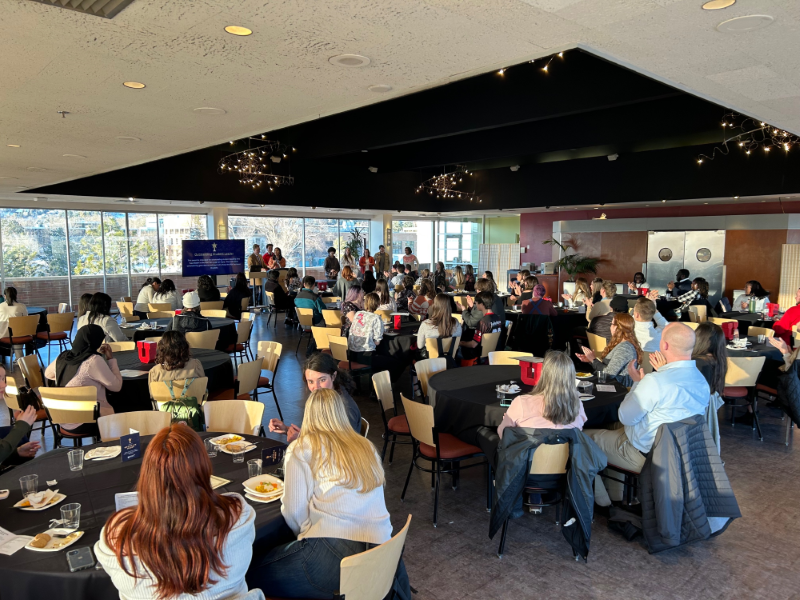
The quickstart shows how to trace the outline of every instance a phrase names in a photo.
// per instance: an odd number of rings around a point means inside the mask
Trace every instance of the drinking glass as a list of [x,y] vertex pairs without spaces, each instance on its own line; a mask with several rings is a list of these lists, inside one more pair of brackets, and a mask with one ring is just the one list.
[[72,504],[67,504],[61,507],[62,528],[72,531],[77,531],[80,525],[80,515],[81,505],[78,503],[70,503]]
[[216,457],[218,453],[218,445],[211,441],[211,439],[206,439],[205,444],[208,456],[211,457]]
[[758,335],[758,343],[760,344],[764,344],[766,339],[766,335],[765,334],[762,334]]
[[582,394],[591,394],[593,388],[593,384],[588,381],[581,381],[578,385],[579,392]]
[[247,462],[249,479],[261,475],[262,471],[262,459],[252,459]]
[[20,484],[23,498],[24,500],[29,495],[37,493],[38,489],[38,475],[33,474],[24,476],[19,479]]
[[236,463],[243,463],[244,461],[244,457],[245,453],[246,452],[243,451],[239,452],[234,452],[232,453],[233,457],[233,462]]
[[605,383],[607,379],[607,376],[605,370],[601,370],[597,372],[597,379],[598,383]]
[[83,469],[84,453],[83,449],[77,449],[68,451],[68,456],[69,466],[71,471],[78,471]]

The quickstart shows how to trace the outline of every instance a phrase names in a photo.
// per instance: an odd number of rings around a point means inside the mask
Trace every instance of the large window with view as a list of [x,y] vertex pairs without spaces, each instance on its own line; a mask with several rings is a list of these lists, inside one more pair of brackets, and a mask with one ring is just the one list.
[[392,228],[392,262],[402,262],[406,247],[410,247],[413,253],[417,258],[421,269],[430,268],[434,261],[433,244],[433,221],[411,221],[403,220],[401,221],[393,221]]
[[129,277],[129,257],[126,213],[103,213],[103,242],[105,273],[105,292],[111,296],[115,301],[124,296],[130,296]]
[[437,223],[437,252],[438,260],[444,262],[446,269],[452,269],[458,265],[471,264],[477,268],[479,257],[479,248],[482,238],[482,222],[481,217],[473,218],[454,219],[442,220]]
[[244,239],[246,256],[250,255],[254,244],[260,244],[262,255],[266,250],[267,243],[273,244],[274,248],[280,248],[281,254],[286,260],[286,267],[294,267],[300,269],[302,261],[303,229],[303,220],[298,218],[253,217],[246,216],[230,216],[228,220],[229,238],[234,239]]
[[179,292],[183,289],[194,289],[196,285],[196,278],[185,278],[181,277],[182,267],[182,240],[203,240],[207,239],[206,215],[180,214],[158,214],[158,229],[160,253],[160,261],[161,279],[171,278]]

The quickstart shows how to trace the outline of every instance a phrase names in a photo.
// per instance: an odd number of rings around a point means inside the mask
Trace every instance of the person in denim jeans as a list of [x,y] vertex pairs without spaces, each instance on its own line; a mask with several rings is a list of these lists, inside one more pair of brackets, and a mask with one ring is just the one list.
[[[263,555],[254,557],[247,575],[248,586],[265,590],[273,597],[330,599],[340,586],[340,563],[343,558],[363,552],[390,539],[392,528],[384,497],[384,472],[376,450],[372,443],[354,431],[348,420],[345,405],[340,395],[333,389],[317,389],[308,397],[303,423],[298,438],[288,446],[285,461],[285,485],[281,513],[298,540],[277,547]],[[394,590],[399,598],[410,599],[410,587],[402,558],[395,573]]]

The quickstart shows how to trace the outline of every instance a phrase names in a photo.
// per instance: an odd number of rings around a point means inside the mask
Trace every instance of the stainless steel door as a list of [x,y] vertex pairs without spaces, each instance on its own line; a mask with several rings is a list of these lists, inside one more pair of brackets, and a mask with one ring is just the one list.
[[650,289],[656,289],[663,295],[666,291],[668,282],[674,281],[677,271],[684,267],[685,232],[664,232],[648,231],[647,268],[646,278]]
[[709,284],[709,302],[715,307],[722,295],[724,261],[725,233],[724,229],[714,231],[690,231],[685,233],[684,268],[689,270],[691,278],[701,277],[707,280]]

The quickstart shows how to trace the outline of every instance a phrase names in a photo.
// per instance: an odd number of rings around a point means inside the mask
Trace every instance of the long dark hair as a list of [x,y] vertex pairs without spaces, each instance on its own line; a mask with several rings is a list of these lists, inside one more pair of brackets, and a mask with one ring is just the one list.
[[166,296],[172,292],[176,292],[176,287],[174,283],[171,279],[165,279],[161,284],[157,296]]
[[379,296],[381,305],[389,304],[390,299],[391,297],[389,293],[388,284],[385,279],[379,279],[376,284],[375,291]]
[[4,290],[4,294],[6,302],[8,306],[13,306],[17,299],[17,291],[15,287],[9,286]]
[[159,278],[155,277],[148,277],[145,281],[140,288],[140,290],[148,286],[152,286],[153,283],[161,285],[161,281]]
[[203,275],[198,278],[197,286],[198,290],[209,290],[216,287],[213,281],[209,275]]
[[158,342],[156,360],[156,364],[161,364],[165,370],[170,371],[183,368],[191,357],[190,348],[184,334],[179,331],[173,330],[165,332]]
[[79,318],[85,314],[89,311],[90,304],[94,294],[85,293],[80,296],[78,307],[78,316]]
[[697,290],[701,298],[706,299],[708,298],[709,290],[709,285],[707,281],[701,277],[693,279],[693,283],[697,285]]
[[[640,284],[646,283],[646,279],[643,273],[641,272],[637,272],[634,274],[633,283],[635,284],[639,283]],[[639,278],[638,280],[636,279]]]
[[726,341],[722,328],[718,325],[708,321],[699,324],[695,332],[696,340],[691,359],[709,364],[713,367],[713,374],[709,384],[712,394],[716,392],[720,393],[724,390],[727,367]]
[[748,284],[751,288],[750,295],[754,296],[757,298],[761,299],[769,296],[769,292],[764,289],[759,282],[755,280],[750,281],[746,282],[746,287]]
[[239,272],[236,276],[234,290],[247,294],[249,291],[248,282],[243,272]]
[[110,314],[112,300],[110,296],[102,292],[98,292],[93,295],[89,304],[88,313],[88,322],[91,324],[105,316],[109,316]]
[[303,382],[306,382],[305,373],[309,370],[330,375],[337,374],[333,380],[334,390],[339,391],[343,388],[349,393],[352,391],[354,384],[349,375],[338,367],[338,362],[330,355],[319,352],[315,352],[308,358],[303,366],[302,371]]

